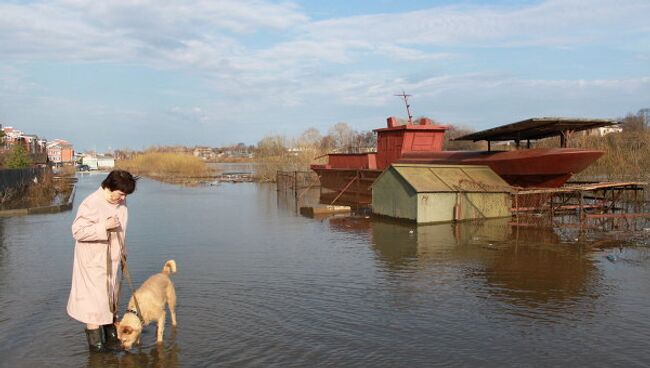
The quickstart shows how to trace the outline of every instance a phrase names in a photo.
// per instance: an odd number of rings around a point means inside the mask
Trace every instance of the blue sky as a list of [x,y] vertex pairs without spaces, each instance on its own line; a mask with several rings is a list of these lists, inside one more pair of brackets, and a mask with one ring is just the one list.
[[0,123],[51,139],[60,138],[71,140],[77,150],[140,149],[152,145],[199,145],[254,144],[266,135],[278,134],[294,138],[312,126],[324,133],[337,122],[345,122],[358,131],[384,127],[386,116],[405,116],[403,105],[394,95],[403,90],[412,95],[411,104],[414,116],[427,116],[441,123],[463,126],[479,130],[532,117],[550,116],[618,118],[650,106],[650,1],[561,0],[539,1],[403,1],[383,0],[277,1],[253,0],[189,1],[119,0],[109,1],[57,0],[53,1],[0,1]]

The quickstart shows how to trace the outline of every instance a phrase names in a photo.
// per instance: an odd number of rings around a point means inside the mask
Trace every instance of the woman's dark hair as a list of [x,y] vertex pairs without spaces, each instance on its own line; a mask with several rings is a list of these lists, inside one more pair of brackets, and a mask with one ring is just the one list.
[[127,171],[121,170],[112,170],[109,174],[103,181],[101,185],[102,188],[107,188],[112,191],[119,190],[126,194],[130,194],[134,192],[136,186],[136,182],[139,178],[134,176]]

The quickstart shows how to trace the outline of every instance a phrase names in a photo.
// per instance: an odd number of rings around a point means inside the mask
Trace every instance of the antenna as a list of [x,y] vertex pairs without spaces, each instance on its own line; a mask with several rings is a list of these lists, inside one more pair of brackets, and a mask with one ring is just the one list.
[[397,97],[402,97],[404,101],[406,108],[408,116],[408,120],[409,124],[412,124],[412,116],[410,112],[410,106],[408,103],[408,97],[411,97],[411,95],[406,94],[403,89],[402,94],[393,95]]

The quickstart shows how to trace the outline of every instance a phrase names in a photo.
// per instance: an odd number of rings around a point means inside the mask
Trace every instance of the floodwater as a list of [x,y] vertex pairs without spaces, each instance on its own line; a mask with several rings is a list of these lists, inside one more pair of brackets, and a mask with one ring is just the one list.
[[[155,325],[146,327],[141,346],[127,353],[90,354],[87,348],[82,324],[69,318],[65,312],[70,280],[73,244],[69,228],[80,200],[98,187],[103,175],[81,175],[73,212],[0,219],[0,367],[444,367],[448,366],[525,367],[587,366],[592,367],[646,367],[650,365],[650,226],[632,234],[618,231],[580,236],[567,230],[514,227],[503,221],[425,226],[381,221],[363,216],[313,219],[297,215],[291,195],[277,195],[274,185],[233,184],[188,188],[142,179],[136,192],[129,199],[129,268],[136,284],[159,271],[168,258],[177,261],[178,328],[166,327],[164,345],[155,345]],[[123,305],[129,294],[125,285],[122,300]]]

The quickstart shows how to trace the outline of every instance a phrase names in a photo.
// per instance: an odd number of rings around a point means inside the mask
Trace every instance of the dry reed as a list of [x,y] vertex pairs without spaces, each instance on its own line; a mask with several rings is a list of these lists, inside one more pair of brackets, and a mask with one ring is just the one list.
[[605,152],[603,156],[588,168],[579,174],[579,178],[594,178],[610,180],[648,180],[650,171],[650,131],[636,131],[617,134],[609,134],[603,137],[588,136],[576,137],[570,141],[572,147],[601,150]]
[[120,169],[126,170],[136,175],[145,176],[160,180],[184,178],[204,178],[212,176],[214,172],[204,161],[197,157],[188,154],[180,153],[158,152],[146,152],[130,159],[117,162],[116,166]]

